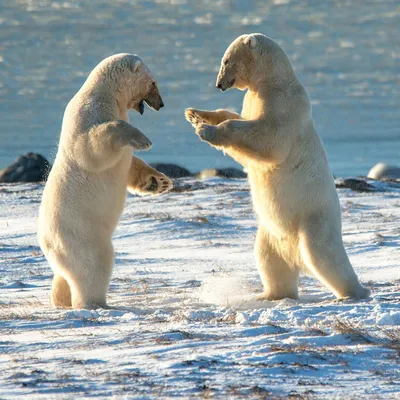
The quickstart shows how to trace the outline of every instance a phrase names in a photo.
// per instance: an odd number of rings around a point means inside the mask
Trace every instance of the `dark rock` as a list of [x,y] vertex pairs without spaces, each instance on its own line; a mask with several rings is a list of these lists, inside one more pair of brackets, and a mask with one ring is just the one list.
[[171,192],[179,193],[184,192],[191,192],[208,188],[211,186],[202,182],[196,181],[195,182],[175,181],[174,184],[173,189],[172,187]]
[[163,173],[170,178],[181,178],[193,176],[191,172],[185,168],[178,165],[165,163],[151,163],[150,166],[154,168],[160,172]]
[[40,182],[46,180],[51,167],[49,162],[44,157],[39,154],[33,153],[27,153],[17,158],[10,166],[0,171],[0,183],[32,182]]
[[347,188],[355,191],[362,192],[368,192],[377,191],[377,188],[370,184],[365,181],[357,179],[350,178],[348,179],[342,179],[336,180],[336,188]]
[[236,168],[219,168],[215,169],[207,169],[203,170],[197,174],[196,175],[197,178],[201,179],[205,179],[215,177],[219,177],[235,179],[242,179],[247,177],[247,174],[241,170]]

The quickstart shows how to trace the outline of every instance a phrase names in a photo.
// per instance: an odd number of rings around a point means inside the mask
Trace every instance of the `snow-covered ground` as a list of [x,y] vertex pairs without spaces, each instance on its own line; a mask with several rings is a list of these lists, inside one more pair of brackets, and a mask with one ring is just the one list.
[[400,398],[400,304],[400,188],[389,184],[380,186],[384,191],[369,193],[356,193],[346,189],[339,190],[343,213],[343,231],[345,244],[353,264],[364,284],[372,289],[373,296],[368,300],[337,302],[331,294],[311,277],[302,277],[300,301],[259,302],[254,297],[261,289],[252,252],[256,226],[246,181],[215,180],[202,182],[181,181],[176,184],[183,190],[159,197],[130,197],[115,236],[116,263],[108,298],[111,309],[94,311],[61,309],[57,310],[49,308],[49,291],[52,273],[37,244],[35,233],[35,224],[43,185],[1,185],[0,193],[0,398],[75,399],[89,397],[124,399],[207,398],[391,399]]

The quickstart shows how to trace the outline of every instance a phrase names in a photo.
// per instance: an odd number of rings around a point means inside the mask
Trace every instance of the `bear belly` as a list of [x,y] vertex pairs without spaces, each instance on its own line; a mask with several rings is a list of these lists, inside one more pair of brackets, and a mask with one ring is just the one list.
[[298,199],[299,193],[297,193],[292,183],[270,173],[253,173],[249,169],[249,179],[254,209],[262,225],[266,229],[277,239],[283,240],[289,236],[292,237],[294,232],[298,233],[299,213]]

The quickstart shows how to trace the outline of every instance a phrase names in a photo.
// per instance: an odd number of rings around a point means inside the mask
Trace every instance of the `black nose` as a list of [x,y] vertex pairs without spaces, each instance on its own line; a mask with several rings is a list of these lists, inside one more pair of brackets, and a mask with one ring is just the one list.
[[160,107],[160,108],[164,107],[164,104],[161,100]]
[[222,89],[222,87],[221,83],[218,83],[216,87],[219,89]]

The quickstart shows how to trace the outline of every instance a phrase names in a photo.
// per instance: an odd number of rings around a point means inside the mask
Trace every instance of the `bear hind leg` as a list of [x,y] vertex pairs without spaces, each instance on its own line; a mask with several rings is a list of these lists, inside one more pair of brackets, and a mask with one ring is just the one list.
[[327,287],[332,290],[336,297],[340,299],[351,298],[365,298],[370,295],[370,291],[362,286],[359,282],[358,278],[349,260],[343,245],[340,229],[333,227],[326,227],[323,221],[318,225],[318,221],[314,221],[307,227],[303,228],[299,238],[300,255],[305,266],[309,271]]
[[77,278],[71,286],[71,296],[72,308],[77,309],[90,309],[107,308],[106,296],[109,284],[109,280],[101,280],[97,278],[91,282],[85,281],[80,280],[82,279]]
[[273,300],[279,300],[285,298],[298,299],[298,279],[299,273],[298,268],[289,266],[279,253],[276,250],[270,241],[269,234],[260,226],[258,230],[255,246],[255,252],[258,271],[264,287],[264,293],[257,297],[260,299]]
[[69,280],[71,291],[71,301],[73,309],[88,309],[107,308],[106,297],[111,277],[114,258],[114,252],[111,243],[107,243],[98,238],[96,245],[96,249],[92,249],[91,253],[82,254],[80,258],[75,258],[74,262],[79,268],[70,269]]
[[66,279],[64,279],[61,275],[55,274],[53,278],[51,292],[51,305],[56,308],[59,307],[71,307],[71,292],[70,287]]

